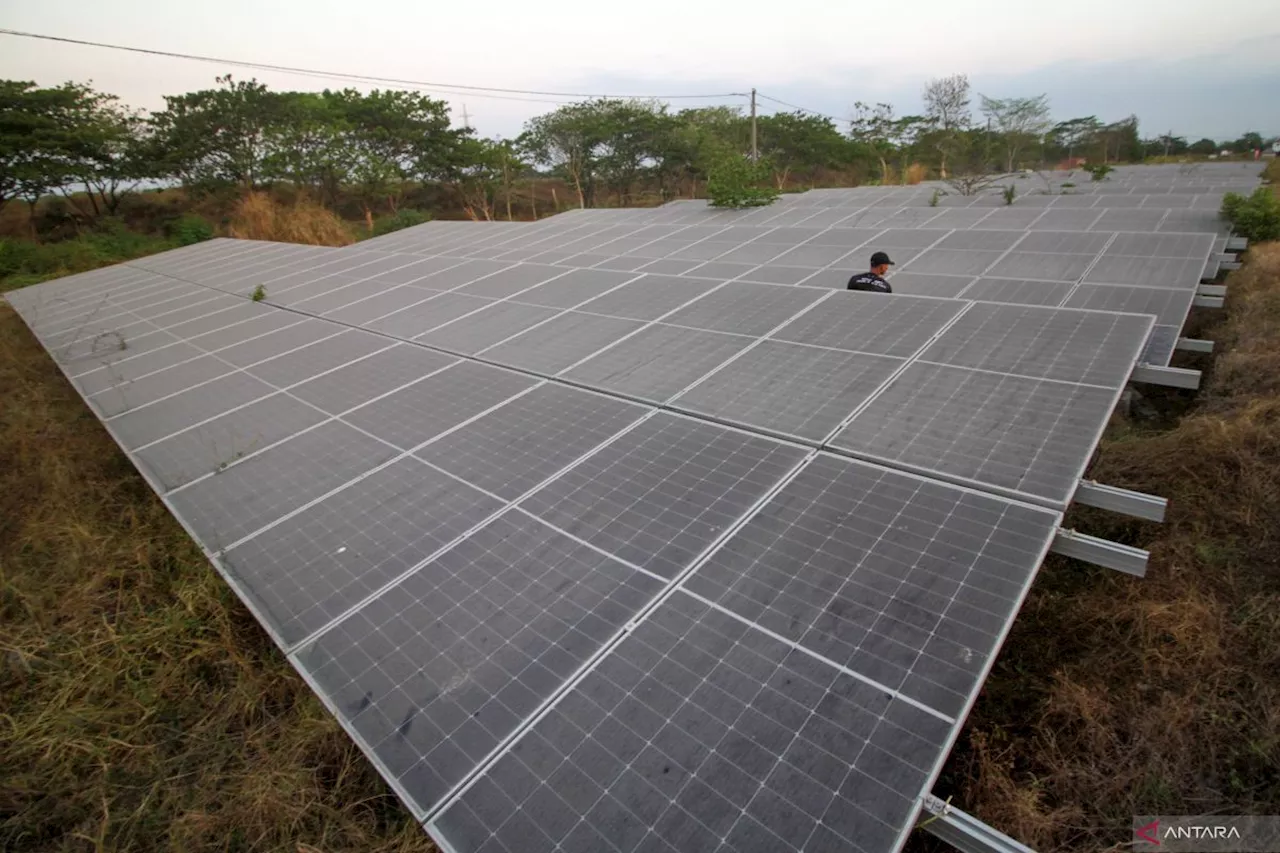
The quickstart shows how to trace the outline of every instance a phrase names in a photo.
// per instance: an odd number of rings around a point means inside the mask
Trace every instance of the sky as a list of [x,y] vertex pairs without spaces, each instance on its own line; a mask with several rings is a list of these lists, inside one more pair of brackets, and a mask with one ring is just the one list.
[[[572,98],[444,92],[442,84],[623,96],[713,95],[718,97],[672,99],[673,107],[747,103],[747,90],[843,120],[857,101],[893,103],[900,115],[921,111],[920,91],[931,77],[967,73],[975,91],[994,97],[1048,96],[1056,119],[1094,115],[1107,122],[1138,114],[1142,136],[1175,135],[1224,141],[1254,129],[1265,136],[1280,135],[1280,19],[1271,0],[1086,0],[1034,7],[1022,0],[915,0],[909,6],[813,0],[734,0],[646,0],[645,4],[558,0],[550,4],[511,0],[448,4],[418,0],[221,0],[216,3],[175,3],[170,0],[40,0],[34,3],[2,0],[0,28],[167,51],[424,82],[450,103],[455,123],[462,124],[464,107],[471,126],[484,136],[515,136],[527,119]],[[305,75],[242,70],[220,65],[0,35],[0,79],[32,80],[43,85],[87,80],[138,108],[163,108],[163,95],[212,87],[219,73],[256,78],[274,88],[315,90],[349,84]],[[789,109],[762,97],[761,112]]]

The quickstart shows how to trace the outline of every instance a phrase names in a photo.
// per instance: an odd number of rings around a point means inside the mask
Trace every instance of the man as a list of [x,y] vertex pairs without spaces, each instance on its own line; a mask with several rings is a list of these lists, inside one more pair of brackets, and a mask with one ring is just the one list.
[[884,277],[893,263],[885,252],[877,251],[870,257],[870,272],[855,275],[848,282],[847,289],[852,290],[888,293],[892,293],[892,289]]

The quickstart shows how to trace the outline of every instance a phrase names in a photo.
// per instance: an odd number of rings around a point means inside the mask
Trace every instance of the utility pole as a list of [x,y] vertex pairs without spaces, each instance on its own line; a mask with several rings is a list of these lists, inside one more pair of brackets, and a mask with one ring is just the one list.
[[465,102],[462,106],[463,118],[463,129],[470,129],[469,116]]
[[751,138],[751,158],[753,162],[758,160],[757,112],[756,95],[756,89],[752,87],[750,95]]

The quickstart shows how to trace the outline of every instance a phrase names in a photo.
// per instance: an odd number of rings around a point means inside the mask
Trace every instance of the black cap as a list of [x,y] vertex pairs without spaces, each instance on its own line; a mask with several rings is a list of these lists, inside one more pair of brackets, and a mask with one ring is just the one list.
[[870,266],[874,268],[881,265],[894,265],[894,263],[885,252],[878,251],[873,253],[870,260]]

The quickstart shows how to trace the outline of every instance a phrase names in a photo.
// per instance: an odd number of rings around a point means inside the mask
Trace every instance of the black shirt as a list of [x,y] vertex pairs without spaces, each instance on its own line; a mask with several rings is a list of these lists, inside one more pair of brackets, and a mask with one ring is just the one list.
[[852,290],[888,293],[893,293],[889,283],[882,277],[872,272],[866,272],[854,276],[848,281],[847,289]]

